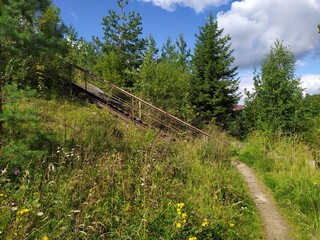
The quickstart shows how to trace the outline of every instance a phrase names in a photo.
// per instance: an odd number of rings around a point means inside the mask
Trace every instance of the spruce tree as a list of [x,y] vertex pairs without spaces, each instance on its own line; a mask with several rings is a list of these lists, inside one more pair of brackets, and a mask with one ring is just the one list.
[[229,35],[223,37],[223,29],[219,29],[217,21],[216,21],[211,13],[207,21],[196,36],[196,43],[194,51],[194,55],[192,61],[194,75],[191,84],[191,98],[197,114],[197,120],[195,124],[200,125],[204,123],[213,121],[223,128],[227,127],[228,120],[231,115],[233,106],[239,101],[239,93],[237,93],[240,79],[236,78],[237,72],[237,67],[233,66],[234,58],[232,55],[233,51],[231,48],[231,39]]

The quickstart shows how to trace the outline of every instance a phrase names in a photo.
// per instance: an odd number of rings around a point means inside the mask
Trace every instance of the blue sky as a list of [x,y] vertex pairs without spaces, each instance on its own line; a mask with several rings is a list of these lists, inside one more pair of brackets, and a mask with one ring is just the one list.
[[[152,33],[160,50],[168,36],[175,40],[182,31],[190,49],[192,49],[196,40],[195,36],[199,31],[199,26],[203,25],[212,10],[217,19],[220,27],[224,28],[224,32],[232,37],[232,47],[234,48],[235,64],[239,66],[240,88],[242,92],[244,88],[250,89],[252,85],[252,74],[254,67],[259,67],[264,56],[269,50],[276,39],[281,40],[290,47],[297,58],[297,75],[301,77],[302,85],[308,93],[320,93],[320,36],[317,32],[317,26],[320,22],[320,0],[290,0],[290,7],[288,7],[288,0],[244,0],[240,1],[222,0],[130,0],[126,10],[139,12],[142,16],[143,38]],[[117,0],[53,0],[53,3],[61,9],[61,15],[65,23],[73,25],[79,35],[89,40],[94,36],[102,37],[103,33],[101,22],[103,17],[107,15],[110,8],[117,9]]]

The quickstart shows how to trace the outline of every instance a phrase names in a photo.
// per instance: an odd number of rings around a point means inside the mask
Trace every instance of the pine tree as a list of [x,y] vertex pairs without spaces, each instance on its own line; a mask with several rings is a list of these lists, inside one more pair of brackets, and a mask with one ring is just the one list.
[[192,102],[196,109],[198,115],[196,124],[199,125],[205,122],[213,121],[222,127],[227,127],[228,120],[232,112],[233,106],[238,102],[239,98],[238,88],[239,80],[236,76],[237,67],[233,67],[234,58],[232,55],[231,44],[229,43],[231,39],[230,36],[223,36],[223,29],[219,29],[217,21],[214,18],[212,14],[210,14],[209,18],[202,28],[201,26],[199,34],[195,36],[197,38],[192,61],[194,75],[191,84],[191,94]]
[[303,90],[300,86],[300,79],[295,76],[295,66],[296,62],[295,57],[288,46],[285,46],[281,41],[276,41],[268,54],[263,61],[261,68],[261,72],[256,71],[254,78],[254,92],[247,97],[248,106],[246,110],[251,111],[254,116],[256,129],[258,129],[272,132],[281,131],[290,133],[302,130],[302,126],[304,117],[304,112],[302,107],[303,101],[302,95]]
[[143,53],[146,44],[144,39],[139,37],[142,33],[142,19],[139,13],[133,11],[128,13],[125,12],[124,9],[128,4],[128,0],[118,0],[118,5],[120,9],[120,13],[117,13],[115,10],[111,9],[107,12],[110,14],[103,18],[103,22],[102,22],[104,33],[102,47],[103,52],[108,55],[109,54],[113,55],[114,54],[118,56],[121,62],[122,66],[119,73],[123,81],[121,85],[124,87],[132,87],[134,83],[130,72],[135,71],[139,69],[142,63]]
[[176,45],[178,48],[178,60],[177,60],[179,65],[185,70],[189,70],[190,64],[191,50],[187,48],[187,44],[184,38],[184,37],[183,33],[180,33],[178,38],[176,41]]
[[176,49],[176,47],[173,42],[171,38],[169,36],[166,40],[166,41],[161,50],[161,57],[160,61],[164,62],[175,63],[177,62],[178,57],[178,53]]

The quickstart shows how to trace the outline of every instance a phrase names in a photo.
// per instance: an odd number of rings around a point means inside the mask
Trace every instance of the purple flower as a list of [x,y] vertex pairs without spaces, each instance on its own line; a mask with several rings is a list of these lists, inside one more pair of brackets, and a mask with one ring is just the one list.
[[17,168],[14,172],[14,176],[15,174],[16,176],[20,174],[20,170],[18,169]]

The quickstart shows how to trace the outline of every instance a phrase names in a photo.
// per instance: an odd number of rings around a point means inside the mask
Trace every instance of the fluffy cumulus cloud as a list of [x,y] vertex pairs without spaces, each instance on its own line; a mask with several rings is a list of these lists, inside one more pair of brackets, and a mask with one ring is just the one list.
[[310,94],[319,94],[320,92],[320,74],[306,74],[301,76],[301,86],[306,90],[304,91]]
[[176,6],[181,6],[188,7],[194,9],[197,13],[201,12],[206,8],[210,6],[218,6],[224,4],[228,2],[228,0],[140,0],[140,1],[153,3],[156,6],[158,6],[169,11],[171,11],[175,10]]
[[255,66],[259,66],[265,54],[269,52],[271,47],[277,39],[283,41],[285,44],[290,46],[292,52],[298,57],[306,54],[319,48],[320,36],[318,32],[317,26],[320,22],[319,18],[320,14],[320,0],[244,0],[233,2],[229,11],[219,13],[217,19],[221,28],[232,37],[232,46],[235,50],[236,64],[243,68]]

